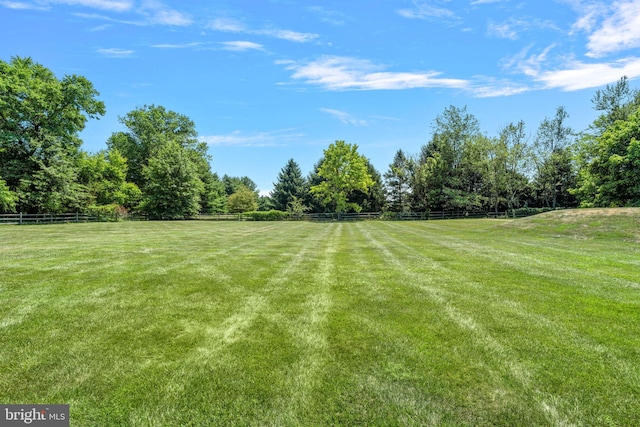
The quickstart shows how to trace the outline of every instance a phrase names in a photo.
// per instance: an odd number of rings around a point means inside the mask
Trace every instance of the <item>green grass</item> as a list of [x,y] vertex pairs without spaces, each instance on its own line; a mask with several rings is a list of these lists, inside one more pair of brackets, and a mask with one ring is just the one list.
[[640,425],[640,248],[637,237],[640,215],[560,220],[552,216],[518,220],[471,220],[403,222],[323,223],[135,222],[38,226],[7,226],[0,228],[0,403],[70,403],[72,426],[253,425],[257,426],[316,425]]

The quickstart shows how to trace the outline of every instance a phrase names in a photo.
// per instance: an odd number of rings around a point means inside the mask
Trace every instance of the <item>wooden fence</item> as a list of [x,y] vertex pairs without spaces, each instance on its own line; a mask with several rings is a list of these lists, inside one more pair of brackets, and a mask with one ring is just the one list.
[[243,220],[243,214],[202,214],[196,219],[201,220],[224,221],[239,221]]
[[78,213],[46,214],[27,214],[20,213],[16,214],[4,214],[0,215],[0,224],[12,224],[16,225],[35,224],[75,223],[97,222],[106,220],[106,218],[98,217],[100,216]]
[[509,213],[504,211],[496,213],[492,212],[442,211],[430,211],[428,212],[377,212],[355,213],[314,213],[302,215],[302,219],[312,221],[349,221],[380,220],[403,221],[410,220],[428,220],[451,219],[478,218],[497,218],[514,217]]
[[[531,212],[525,211],[515,213],[506,211],[496,212],[435,211],[425,212],[374,212],[352,213],[309,213],[294,217],[285,217],[284,220],[302,220],[318,222],[343,221],[386,220],[396,221],[419,220],[459,219],[468,218],[512,218],[532,215],[539,212],[532,210]],[[115,217],[105,217],[96,215],[77,213],[49,214],[0,214],[0,224],[13,224],[17,225],[32,224],[79,223],[123,220],[136,221],[145,221],[149,219],[147,215],[139,213],[131,213]],[[241,214],[215,214],[201,215],[195,220],[226,221],[253,221],[254,216]]]

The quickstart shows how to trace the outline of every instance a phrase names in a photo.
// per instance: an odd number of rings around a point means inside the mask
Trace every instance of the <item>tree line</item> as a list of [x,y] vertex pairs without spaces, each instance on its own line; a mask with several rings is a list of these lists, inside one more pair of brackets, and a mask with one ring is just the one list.
[[126,130],[113,133],[106,142],[106,149],[94,154],[82,151],[79,135],[88,120],[105,115],[105,106],[91,82],[82,76],[72,75],[58,79],[50,70],[28,58],[13,57],[10,62],[0,61],[0,212],[48,213],[71,212],[106,213],[137,211],[158,219],[189,218],[208,213],[278,210],[298,214],[306,212],[422,212],[435,210],[496,211],[526,207],[594,206],[640,206],[640,91],[631,87],[626,77],[596,92],[592,99],[598,118],[585,130],[577,133],[567,125],[568,112],[560,106],[551,117],[546,118],[530,133],[523,121],[507,124],[493,137],[483,132],[476,117],[465,108],[450,106],[434,119],[431,139],[414,155],[398,149],[387,171],[381,175],[355,145],[338,140],[328,146],[310,174],[305,177],[293,158],[279,172],[270,196],[259,196],[256,184],[248,177],[219,176],[211,170],[207,145],[199,140],[194,122],[186,116],[156,105],[144,105],[119,118]]

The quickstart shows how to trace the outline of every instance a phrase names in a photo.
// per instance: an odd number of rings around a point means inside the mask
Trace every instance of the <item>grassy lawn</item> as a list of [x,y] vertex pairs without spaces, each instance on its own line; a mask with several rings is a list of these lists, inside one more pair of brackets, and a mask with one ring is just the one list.
[[0,228],[0,403],[70,403],[72,426],[283,425],[640,425],[640,214],[632,216],[537,217],[519,220],[469,220],[405,222],[317,223],[297,222],[135,222],[38,226],[4,226]]

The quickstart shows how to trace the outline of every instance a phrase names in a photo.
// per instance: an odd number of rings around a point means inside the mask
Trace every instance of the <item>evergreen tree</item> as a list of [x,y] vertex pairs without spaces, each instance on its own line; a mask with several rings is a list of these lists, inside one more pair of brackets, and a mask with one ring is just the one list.
[[369,160],[365,158],[367,172],[372,179],[372,183],[366,191],[356,190],[350,195],[348,201],[353,204],[360,206],[362,211],[367,212],[381,212],[385,205],[385,200],[384,187],[380,173],[375,168]]
[[323,213],[328,211],[329,207],[323,205],[321,201],[311,193],[310,188],[318,185],[325,180],[319,174],[319,170],[324,160],[324,156],[315,164],[313,170],[309,174],[306,179],[309,190],[306,193],[302,199],[303,205],[308,207],[310,212],[315,213]]
[[274,210],[275,206],[274,202],[272,198],[268,196],[264,196],[260,195],[259,197],[258,195],[258,211],[267,211]]
[[387,209],[393,212],[406,212],[410,210],[411,185],[411,164],[409,159],[402,150],[398,150],[395,154],[393,162],[389,166],[389,170],[383,175],[386,183],[385,187],[387,200]]
[[258,189],[256,183],[247,176],[239,177],[232,177],[225,174],[222,179],[227,196],[230,196],[237,192],[239,188],[243,186],[255,193],[256,199],[258,196]]
[[274,183],[274,188],[270,195],[273,202],[275,209],[285,211],[294,198],[302,199],[308,191],[305,178],[302,175],[299,165],[291,158],[280,172],[276,183]]
[[227,197],[223,183],[219,178],[217,174],[211,172],[207,168],[207,172],[199,171],[198,175],[200,176],[203,183],[202,191],[200,199],[201,209],[201,213],[220,213],[225,211]]

